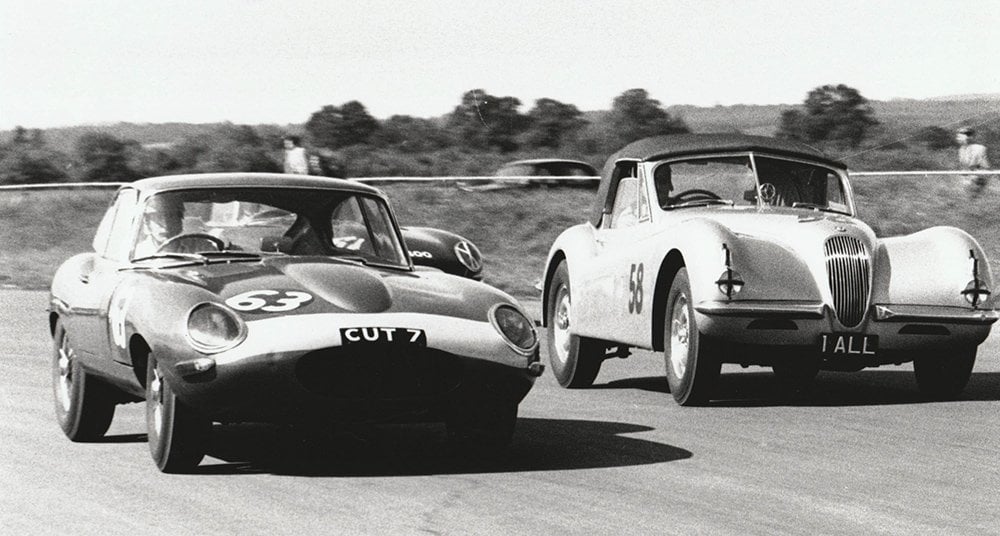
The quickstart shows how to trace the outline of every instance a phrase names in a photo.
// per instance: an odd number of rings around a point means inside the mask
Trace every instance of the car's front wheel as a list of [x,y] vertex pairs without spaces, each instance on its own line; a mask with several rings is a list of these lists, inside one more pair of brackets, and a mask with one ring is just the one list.
[[964,389],[970,378],[976,359],[977,347],[956,349],[952,355],[932,354],[922,355],[915,358],[913,364],[916,381],[921,392],[933,400],[948,400],[957,398]]
[[664,331],[664,353],[667,379],[672,396],[679,405],[686,406],[700,405],[707,402],[721,370],[721,362],[718,357],[717,343],[699,332],[691,299],[690,285],[686,268],[681,268],[676,275],[669,292],[667,300]]
[[168,380],[164,375],[160,365],[151,354],[147,368],[146,383],[146,418],[149,447],[153,459],[159,469],[166,473],[188,472],[197,466],[206,453],[211,426],[211,422],[201,416],[178,400]]
[[57,420],[62,430],[69,439],[76,442],[93,441],[102,437],[109,428],[113,418],[116,404],[109,387],[85,371],[77,358],[77,354],[61,321],[55,326],[52,367],[53,390]]
[[548,330],[547,347],[553,373],[560,385],[569,388],[579,388],[591,386],[596,378],[605,357],[605,347],[600,341],[570,333],[571,315],[571,290],[567,265],[563,260],[555,271],[549,286],[549,301],[546,313]]

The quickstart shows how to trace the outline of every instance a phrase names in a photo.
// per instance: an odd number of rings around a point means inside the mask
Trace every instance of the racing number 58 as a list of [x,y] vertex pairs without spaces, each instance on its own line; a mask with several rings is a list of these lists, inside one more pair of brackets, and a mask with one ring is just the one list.
[[642,263],[637,264],[631,264],[629,278],[629,296],[628,309],[629,313],[641,314],[644,297],[643,292],[643,278],[644,268]]

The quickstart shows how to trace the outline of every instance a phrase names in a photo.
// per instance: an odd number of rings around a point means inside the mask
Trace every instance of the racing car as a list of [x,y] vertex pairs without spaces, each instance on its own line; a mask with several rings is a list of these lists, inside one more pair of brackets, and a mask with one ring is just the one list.
[[153,461],[164,473],[193,471],[206,454],[213,423],[263,422],[314,425],[349,422],[444,421],[450,442],[457,447],[495,451],[511,441],[519,404],[542,371],[534,323],[514,298],[479,281],[415,263],[383,192],[368,185],[325,177],[238,173],[166,176],[140,180],[120,187],[95,233],[92,251],[73,256],[58,268],[51,286],[49,321],[54,347],[51,364],[56,416],[62,431],[73,441],[92,441],[107,433],[117,404],[145,401],[148,442]]
[[858,217],[846,166],[809,145],[790,140],[740,135],[687,134],[647,138],[628,145],[608,159],[589,220],[563,231],[550,248],[542,279],[544,322],[552,372],[564,387],[591,386],[606,358],[628,356],[634,347],[663,353],[668,386],[677,404],[694,405],[709,402],[722,362],[771,367],[783,386],[804,390],[820,370],[856,371],[868,367],[911,362],[919,389],[933,399],[958,397],[970,378],[978,349],[996,320],[994,282],[987,256],[974,238],[958,228],[939,226],[904,236],[880,237]]

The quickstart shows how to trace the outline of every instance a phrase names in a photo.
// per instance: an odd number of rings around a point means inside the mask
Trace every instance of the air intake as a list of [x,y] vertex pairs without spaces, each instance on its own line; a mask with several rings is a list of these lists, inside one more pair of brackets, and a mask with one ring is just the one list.
[[839,322],[846,327],[854,327],[860,324],[864,317],[871,285],[870,270],[871,263],[870,254],[864,244],[856,238],[845,236],[835,236],[826,241],[824,248],[829,284],[833,299],[835,311]]

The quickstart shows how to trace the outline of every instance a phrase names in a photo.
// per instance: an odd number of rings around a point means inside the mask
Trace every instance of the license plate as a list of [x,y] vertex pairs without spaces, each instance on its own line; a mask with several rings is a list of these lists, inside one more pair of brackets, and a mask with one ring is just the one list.
[[850,333],[823,333],[820,338],[820,350],[822,355],[833,356],[876,356],[878,349],[878,336],[874,335]]
[[413,345],[426,347],[427,341],[424,331],[420,329],[384,327],[353,327],[353,328],[340,328],[340,334],[344,345],[357,344],[386,344]]

